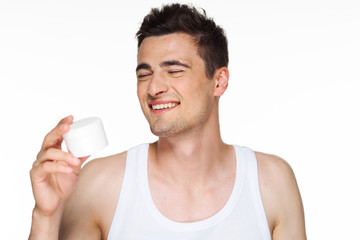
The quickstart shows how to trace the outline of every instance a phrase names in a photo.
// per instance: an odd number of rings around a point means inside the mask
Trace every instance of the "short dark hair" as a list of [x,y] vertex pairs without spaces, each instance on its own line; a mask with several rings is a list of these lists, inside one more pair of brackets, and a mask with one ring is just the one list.
[[198,47],[198,53],[205,63],[206,74],[208,78],[212,78],[216,69],[224,66],[228,67],[228,45],[226,36],[224,31],[221,27],[216,25],[212,18],[208,18],[204,9],[202,9],[203,13],[201,13],[194,7],[190,7],[189,5],[174,3],[176,4],[164,5],[161,9],[155,8],[151,9],[151,11],[148,15],[144,17],[142,24],[136,35],[138,42],[138,49],[145,37],[160,36],[173,33],[180,32],[188,34],[194,37],[195,42]]

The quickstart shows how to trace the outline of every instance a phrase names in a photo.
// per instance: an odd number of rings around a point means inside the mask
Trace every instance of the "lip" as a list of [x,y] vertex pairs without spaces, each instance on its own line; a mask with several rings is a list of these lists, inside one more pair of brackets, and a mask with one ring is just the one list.
[[[159,114],[167,112],[172,110],[180,105],[180,102],[171,100],[151,100],[153,101],[149,101],[148,104],[149,107],[151,112],[157,114]],[[175,106],[169,108],[159,109],[153,109],[152,106],[154,105],[158,105],[161,104],[175,104]]]

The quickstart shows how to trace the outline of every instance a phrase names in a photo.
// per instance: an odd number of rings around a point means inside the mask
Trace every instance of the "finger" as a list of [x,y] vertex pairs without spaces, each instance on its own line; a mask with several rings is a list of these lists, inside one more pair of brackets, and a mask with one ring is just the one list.
[[[84,164],[83,163],[91,156],[87,156],[85,157],[81,157],[79,158],[80,162],[80,167]],[[80,168],[78,168],[79,172],[80,170]]]
[[36,167],[31,170],[30,173],[31,179],[36,181],[37,180],[41,180],[43,177],[49,175],[47,174],[60,173],[69,173],[73,172],[73,169],[68,165],[61,163],[57,162],[53,162],[47,161]]
[[49,148],[46,150],[44,150],[39,153],[37,159],[34,163],[34,166],[37,166],[46,161],[56,161],[65,163],[72,166],[80,166],[82,163],[83,162],[79,159],[74,157],[71,153],[65,152],[59,149],[55,148]]
[[60,121],[54,129],[53,129],[46,135],[42,145],[42,150],[51,147],[60,147],[63,140],[63,134],[65,134],[70,129],[70,125],[73,121],[73,116],[70,115],[70,116],[64,118],[60,120]]
[[78,158],[80,159],[81,163],[83,163],[91,156],[87,156],[86,157],[82,157]]

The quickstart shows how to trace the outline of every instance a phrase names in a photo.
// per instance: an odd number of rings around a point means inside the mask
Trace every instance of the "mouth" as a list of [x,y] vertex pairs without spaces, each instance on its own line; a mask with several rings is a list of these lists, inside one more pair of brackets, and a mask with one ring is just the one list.
[[153,103],[149,103],[149,107],[154,111],[169,110],[176,107],[181,103],[178,102],[151,102]]

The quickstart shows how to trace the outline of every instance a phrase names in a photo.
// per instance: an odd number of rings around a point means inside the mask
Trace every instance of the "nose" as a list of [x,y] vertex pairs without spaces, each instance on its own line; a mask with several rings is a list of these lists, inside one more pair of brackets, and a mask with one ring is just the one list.
[[153,73],[153,75],[149,83],[148,88],[148,94],[153,97],[158,97],[168,91],[168,85],[166,79],[159,74]]

